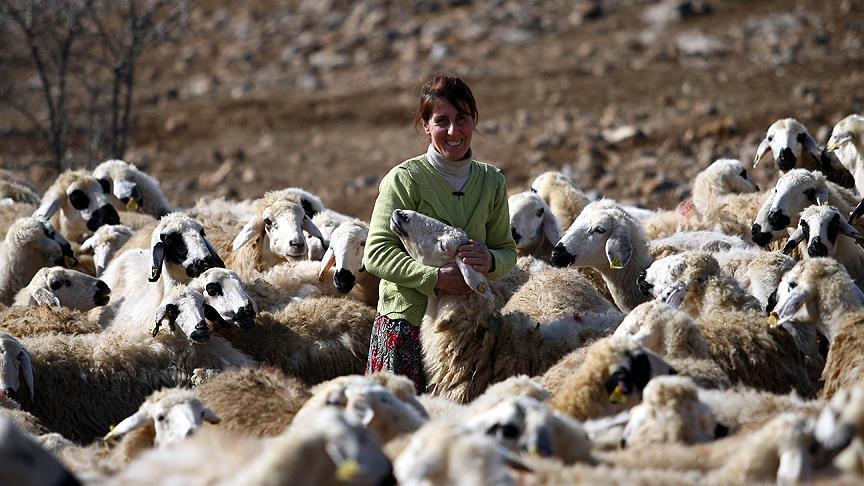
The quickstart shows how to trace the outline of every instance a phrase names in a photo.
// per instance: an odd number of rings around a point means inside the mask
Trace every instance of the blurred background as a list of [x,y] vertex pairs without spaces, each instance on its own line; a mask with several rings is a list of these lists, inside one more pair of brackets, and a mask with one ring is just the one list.
[[[394,165],[425,150],[426,140],[412,125],[419,84],[434,72],[451,72],[466,78],[476,95],[481,118],[473,142],[474,156],[504,169],[512,192],[525,190],[535,175],[552,168],[573,176],[584,189],[650,207],[671,207],[688,196],[691,177],[718,157],[741,158],[748,166],[767,127],[779,118],[797,117],[823,145],[834,123],[851,112],[864,113],[864,0],[608,0],[586,1],[542,0],[371,0],[234,1],[220,0],[1,0],[0,5],[0,164],[43,191],[63,169],[92,167],[106,159],[121,157],[157,177],[174,206],[189,206],[201,195],[258,198],[265,190],[298,186],[319,194],[327,206],[368,220],[380,178]],[[762,185],[776,179],[776,165],[765,162],[753,173]]]

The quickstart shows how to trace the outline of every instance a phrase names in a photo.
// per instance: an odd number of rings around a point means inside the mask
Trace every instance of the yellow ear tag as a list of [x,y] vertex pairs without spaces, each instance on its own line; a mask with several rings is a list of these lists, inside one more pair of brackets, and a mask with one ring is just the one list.
[[159,270],[155,267],[151,267],[151,278],[155,278],[158,271]]
[[539,452],[537,447],[532,445],[528,449],[529,454],[534,455],[539,455]]
[[138,210],[140,206],[139,205],[134,197],[130,197],[129,201],[126,204],[126,208],[131,211],[136,211]]
[[616,256],[611,260],[610,264],[610,268],[613,269],[621,269],[623,268],[623,264],[620,258],[621,257]]
[[480,284],[479,282],[477,289],[479,293],[485,293],[487,289],[487,285],[486,284],[481,282]]
[[620,385],[617,385],[613,392],[609,395],[609,399],[610,403],[623,404],[627,403],[627,398],[626,394],[622,390]]
[[345,459],[338,467],[335,476],[339,481],[346,482],[353,481],[360,472],[360,466],[356,460],[352,459]]
[[78,263],[75,258],[68,256],[64,256],[64,262],[67,267],[72,267],[76,265]]
[[779,325],[779,321],[778,316],[776,313],[772,312],[769,316],[768,321],[770,327],[776,327]]

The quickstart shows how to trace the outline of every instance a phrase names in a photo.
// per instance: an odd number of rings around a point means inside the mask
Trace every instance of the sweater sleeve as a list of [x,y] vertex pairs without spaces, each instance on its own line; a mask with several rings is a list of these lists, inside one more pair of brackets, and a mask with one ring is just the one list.
[[513,239],[510,227],[508,199],[506,181],[503,174],[498,171],[497,175],[499,179],[486,230],[487,236],[486,244],[492,254],[495,263],[494,270],[487,274],[488,280],[497,280],[507,275],[516,263],[516,245]]
[[416,289],[428,297],[436,297],[435,290],[438,272],[437,268],[424,265],[416,261],[405,252],[399,239],[390,229],[390,221],[393,211],[397,209],[409,209],[416,210],[418,204],[412,196],[412,185],[408,174],[397,167],[385,176],[379,187],[379,195],[376,200],[370,222],[370,227],[364,254],[364,263],[366,270],[380,278],[404,287]]

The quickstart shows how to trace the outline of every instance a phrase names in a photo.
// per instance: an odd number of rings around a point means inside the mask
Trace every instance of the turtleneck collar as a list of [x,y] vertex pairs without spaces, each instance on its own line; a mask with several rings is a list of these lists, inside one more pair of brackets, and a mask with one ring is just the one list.
[[[470,164],[473,160],[470,148],[463,159],[456,161],[452,161],[438,152],[431,143],[429,144],[426,155],[429,162],[434,168],[448,179],[453,178],[465,178],[461,181],[464,183],[468,176],[470,171]],[[454,189],[462,188],[460,186]]]

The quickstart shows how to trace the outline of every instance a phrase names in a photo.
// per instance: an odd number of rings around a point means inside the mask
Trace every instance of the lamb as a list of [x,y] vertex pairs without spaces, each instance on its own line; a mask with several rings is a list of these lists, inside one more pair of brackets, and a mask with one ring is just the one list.
[[641,347],[637,342],[627,337],[613,336],[596,341],[588,347],[583,363],[558,390],[549,402],[550,407],[581,421],[613,415],[630,408],[637,404],[647,383],[657,375],[671,374],[672,369],[663,359]]
[[257,212],[246,224],[233,241],[231,254],[227,258],[229,268],[235,271],[244,279],[249,279],[280,262],[305,258],[307,251],[304,230],[323,241],[323,237],[308,215],[303,203],[310,201],[291,189],[284,190],[268,192],[256,202]]
[[280,436],[265,441],[242,435],[230,434],[211,428],[166,448],[152,450],[140,457],[113,479],[119,484],[148,484],[168,482],[176,484],[199,485],[223,483],[266,484],[340,484],[344,482],[359,485],[387,484],[388,478],[392,483],[392,467],[371,434],[350,421],[339,410],[328,406],[310,416],[302,425],[296,423]]
[[39,270],[33,278],[28,286],[18,292],[13,305],[22,306],[42,305],[67,307],[85,311],[108,304],[111,291],[103,281],[77,271],[66,269],[62,267],[47,267]]
[[[864,147],[862,143],[864,132],[864,117],[856,114],[852,114],[839,121],[834,127],[830,138],[827,144],[827,151],[836,155],[839,161],[853,176],[858,194],[864,194]],[[859,203],[852,215],[849,222],[853,224],[864,211],[864,204]]]
[[254,368],[245,367],[238,369],[225,371],[194,387],[195,392],[221,420],[220,428],[232,432],[264,437],[277,436],[287,429],[302,406],[312,395],[306,386],[298,379],[286,376],[278,369],[270,367]]
[[172,211],[171,207],[157,180],[140,170],[134,165],[118,159],[104,161],[93,170],[93,175],[99,182],[106,193],[110,192],[125,205],[126,210],[134,212],[139,211],[153,216],[157,219]]
[[791,233],[783,253],[787,253],[806,239],[807,257],[832,257],[839,261],[846,269],[858,286],[864,288],[864,238],[859,231],[849,224],[837,209],[831,206],[814,205],[808,207],[801,213],[798,227]]
[[110,193],[106,193],[96,178],[83,171],[68,171],[61,174],[43,195],[40,205],[32,215],[49,220],[67,239],[80,243],[100,226],[106,224],[119,224],[120,220]]
[[377,306],[379,278],[367,272],[363,263],[363,253],[369,229],[367,224],[357,219],[353,219],[341,223],[333,229],[329,237],[329,246],[321,259],[321,268],[319,272],[319,280],[323,279],[326,272],[333,270],[332,283],[336,290],[342,294],[349,294],[356,285],[358,294],[364,302],[374,307]]
[[80,252],[84,254],[92,254],[95,268],[95,276],[98,277],[102,274],[117,252],[133,235],[131,228],[123,225],[103,225],[97,229],[92,236],[83,242],[80,248]]
[[30,217],[20,219],[10,227],[0,247],[0,304],[11,304],[17,292],[28,285],[40,268],[52,265],[76,266],[77,261],[74,257],[70,244],[44,219]]
[[524,192],[513,195],[508,198],[508,203],[510,214],[511,231],[516,245],[518,255],[530,254],[536,257],[548,259],[552,249],[560,237],[560,230],[555,216],[548,205],[537,193],[529,192]]
[[811,172],[805,169],[793,169],[780,177],[775,187],[772,197],[765,201],[757,215],[751,230],[753,241],[759,245],[764,247],[774,239],[786,228],[797,226],[800,212],[810,205],[826,202],[835,207],[845,214],[849,212],[857,201],[856,196],[850,191],[828,181],[821,172]]
[[308,259],[313,260],[321,260],[327,248],[327,244],[334,229],[342,223],[355,220],[355,218],[330,209],[325,209],[314,212],[314,216],[310,216],[314,225],[318,228],[325,240],[320,240],[311,235],[307,234],[306,237],[308,252]]

